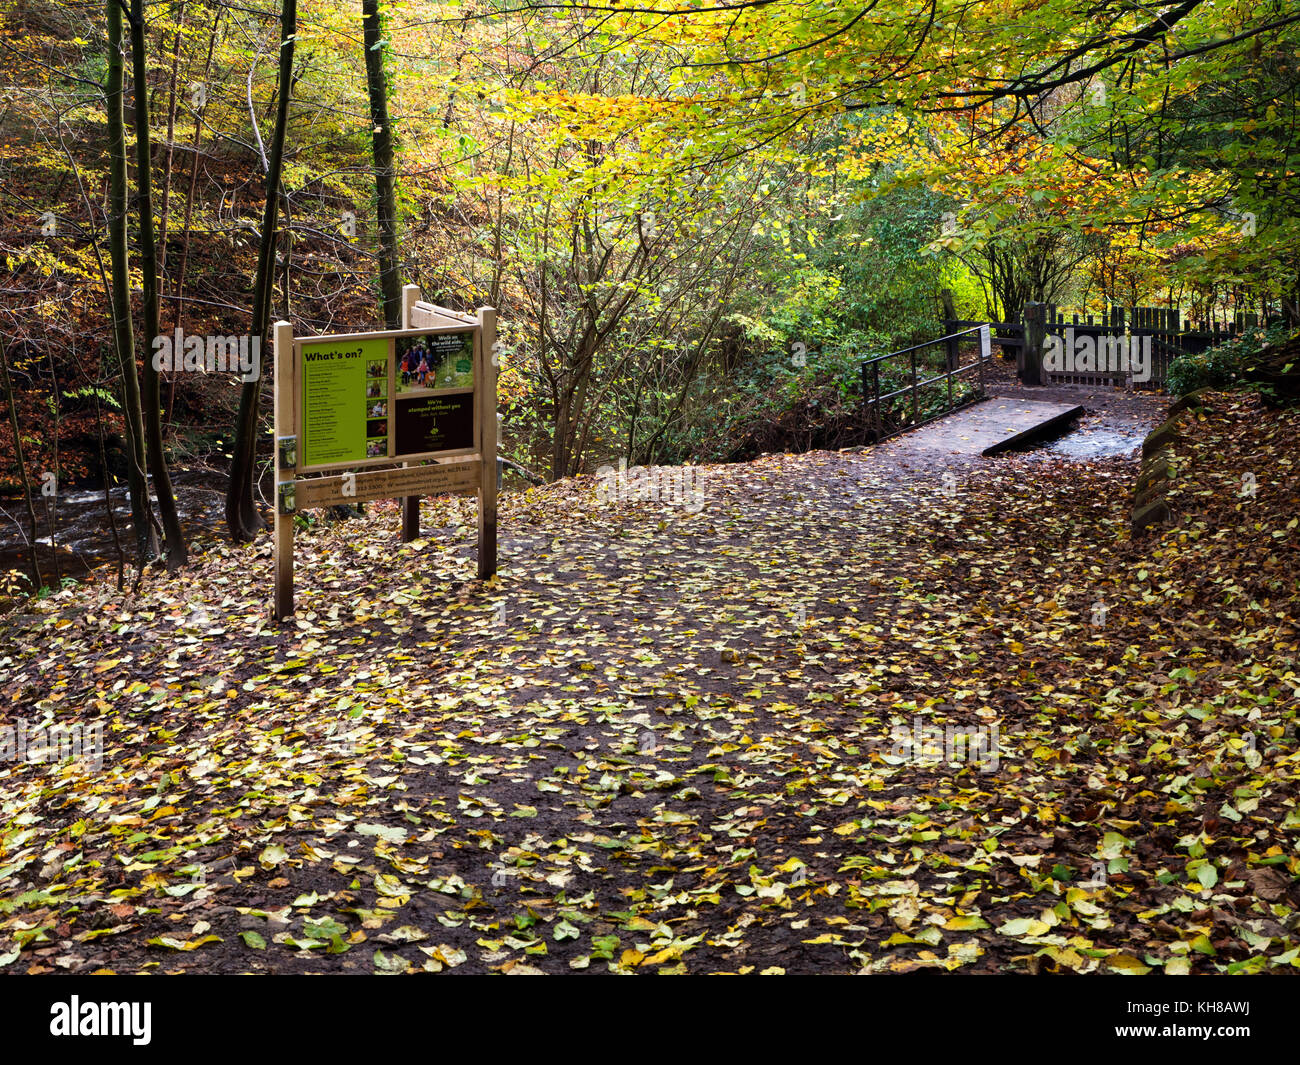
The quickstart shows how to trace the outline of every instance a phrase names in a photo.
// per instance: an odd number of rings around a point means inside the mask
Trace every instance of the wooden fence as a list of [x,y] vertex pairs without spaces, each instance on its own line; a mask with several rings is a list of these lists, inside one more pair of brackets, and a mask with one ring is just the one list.
[[[1169,363],[1180,355],[1197,354],[1226,341],[1259,324],[1258,316],[1240,311],[1235,316],[1183,321],[1179,309],[1111,306],[1098,314],[1066,314],[1058,305],[1044,305],[1044,332],[1065,339],[1067,329],[1076,341],[1086,337],[1095,349],[1127,335],[1150,351],[1149,376],[1144,380],[1135,378],[1131,368],[1044,369],[1047,382],[1055,384],[1109,384],[1133,388],[1162,390],[1165,386]],[[1025,343],[1025,325],[1023,321],[987,323],[992,332],[991,342],[1007,352],[1022,353]],[[945,332],[950,334],[986,323],[952,319],[945,319]]]

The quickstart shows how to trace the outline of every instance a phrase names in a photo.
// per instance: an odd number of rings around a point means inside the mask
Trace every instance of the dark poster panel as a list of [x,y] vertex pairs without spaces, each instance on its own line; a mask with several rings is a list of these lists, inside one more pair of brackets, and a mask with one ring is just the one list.
[[473,426],[474,393],[462,393],[447,395],[426,395],[404,398],[399,396],[395,402],[395,456],[427,452],[455,450],[474,447]]

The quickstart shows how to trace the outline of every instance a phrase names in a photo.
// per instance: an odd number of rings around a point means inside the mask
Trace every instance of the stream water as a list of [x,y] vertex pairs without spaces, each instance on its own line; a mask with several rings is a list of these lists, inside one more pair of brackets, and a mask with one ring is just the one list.
[[[117,560],[103,489],[81,489],[62,493],[51,500],[48,515],[42,497],[36,497],[38,555],[46,584],[54,584],[54,549],[65,577],[79,577],[95,566]],[[173,484],[182,523],[189,539],[220,529],[224,513],[224,490],[219,476],[177,473]],[[26,505],[22,498],[0,498],[0,572],[11,570],[30,571],[30,528]],[[110,491],[118,534],[128,559],[132,557],[130,511],[125,484]],[[53,517],[53,546],[50,523]]]
[[1128,457],[1134,455],[1140,450],[1146,430],[1128,430],[1105,427],[1090,430],[1084,429],[1071,431],[1043,443],[1031,450],[1055,457],[1082,460],[1117,457]]

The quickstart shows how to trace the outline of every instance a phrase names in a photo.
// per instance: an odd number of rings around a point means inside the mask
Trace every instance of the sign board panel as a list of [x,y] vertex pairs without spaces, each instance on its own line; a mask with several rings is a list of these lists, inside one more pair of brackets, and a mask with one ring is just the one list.
[[[303,466],[312,467],[356,462],[375,457],[373,443],[380,441],[379,418],[368,418],[373,409],[385,410],[387,405],[389,344],[388,340],[371,339],[301,344],[302,371],[301,376],[302,415],[300,438]],[[388,456],[387,439],[383,433],[383,458]]]
[[495,310],[484,306],[475,316],[419,302],[418,287],[403,289],[403,329],[295,339],[287,322],[275,325],[275,416],[277,485],[275,617],[280,620],[293,613],[292,548],[294,515],[301,509],[404,496],[407,507],[402,533],[409,539],[418,535],[418,496],[475,492],[479,495],[479,577],[490,577],[496,570],[496,370],[489,356],[495,346]]
[[479,327],[449,320],[447,324],[408,330],[303,339],[295,342],[295,406],[301,449],[299,473],[324,472],[342,466],[365,466],[432,458],[453,450],[468,454],[477,450],[478,406],[475,400],[479,344]]
[[395,342],[395,354],[397,362],[396,390],[399,395],[422,390],[472,388],[474,383],[473,366],[473,331],[451,333],[426,333],[418,336],[397,338]]
[[472,390],[455,393],[429,393],[398,397],[395,410],[395,448],[398,456],[472,448],[474,439],[474,395]]
[[456,494],[477,489],[479,480],[479,465],[476,459],[393,469],[385,469],[306,479],[295,482],[296,510],[416,495]]

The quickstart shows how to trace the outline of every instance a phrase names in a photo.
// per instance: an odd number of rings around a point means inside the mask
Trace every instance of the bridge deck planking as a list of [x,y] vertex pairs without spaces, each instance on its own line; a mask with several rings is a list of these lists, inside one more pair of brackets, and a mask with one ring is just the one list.
[[895,442],[907,449],[933,450],[953,453],[989,456],[1064,432],[1073,420],[1085,413],[1082,405],[1001,396],[995,396],[898,437]]

